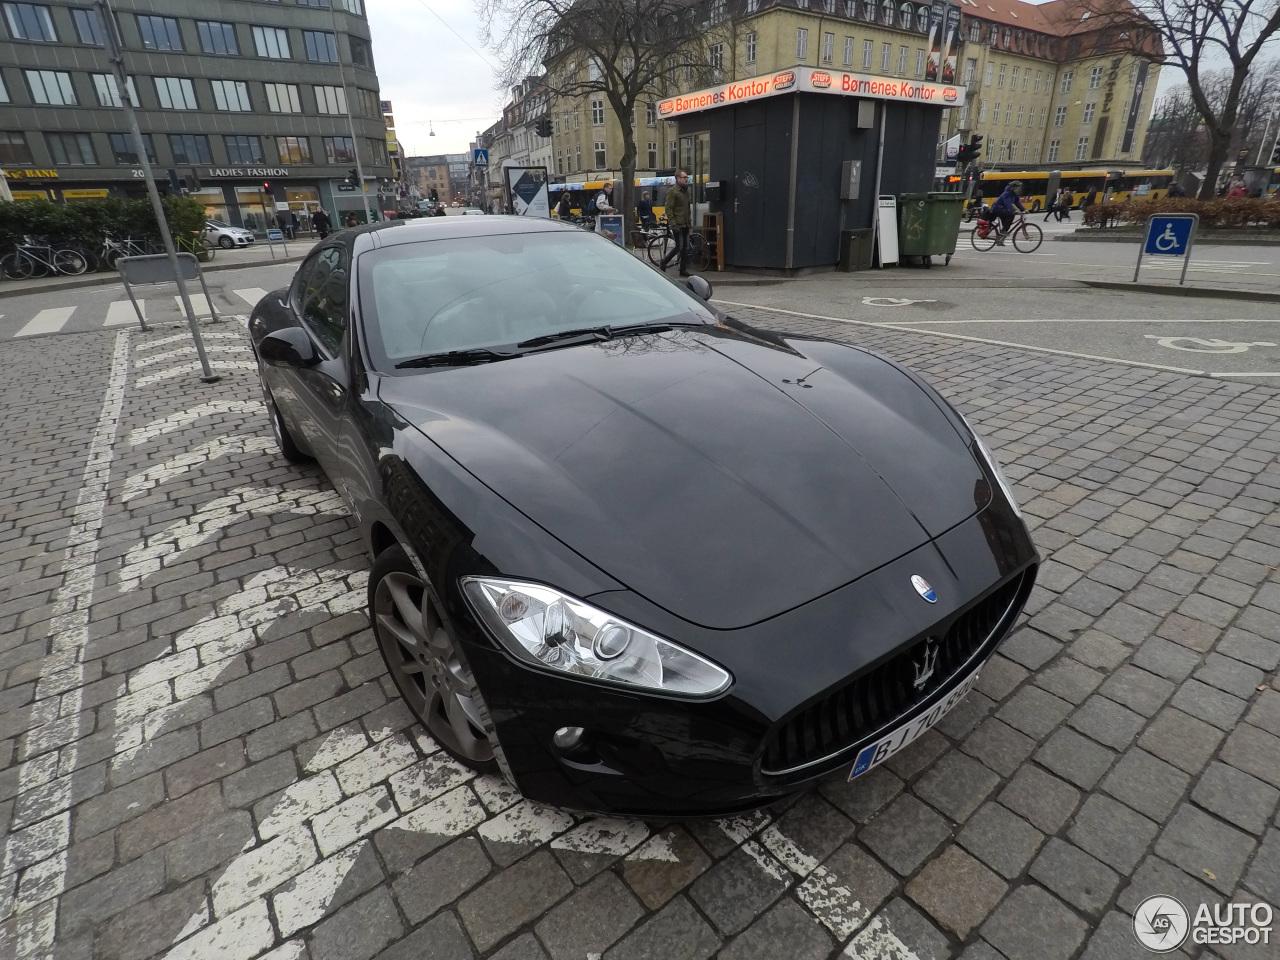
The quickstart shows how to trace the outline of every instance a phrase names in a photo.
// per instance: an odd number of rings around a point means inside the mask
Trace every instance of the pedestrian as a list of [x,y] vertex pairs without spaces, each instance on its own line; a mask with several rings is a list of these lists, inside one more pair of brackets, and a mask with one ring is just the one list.
[[331,231],[331,222],[327,213],[323,208],[318,208],[314,213],[312,217],[313,226],[321,240],[325,239]]
[[1185,188],[1178,182],[1174,181],[1170,186],[1168,190],[1167,196],[1171,198],[1181,198],[1186,196]]
[[437,205],[433,215],[439,217],[447,216],[447,211],[445,205],[441,203]]
[[1047,222],[1050,218],[1056,214],[1059,221],[1061,220],[1061,212],[1059,208],[1059,203],[1061,195],[1060,192],[1047,196],[1046,213],[1043,222]]
[[613,189],[613,185],[612,181],[605,181],[603,188],[596,199],[596,214],[615,214],[617,211],[612,202]]
[[1247,191],[1242,181],[1235,181],[1225,196],[1229,199],[1242,198],[1247,196]]
[[1074,196],[1071,190],[1064,186],[1059,192],[1058,197],[1058,220],[1071,220],[1070,212],[1074,204]]
[[651,226],[654,221],[653,210],[653,206],[650,193],[645,190],[637,206],[637,214],[641,225],[646,227]]
[[664,272],[672,259],[678,255],[679,259],[679,276],[688,277],[688,241],[691,225],[691,203],[687,189],[688,173],[680,169],[676,174],[676,184],[667,191],[665,202],[666,219],[674,235],[675,246],[660,263],[660,267]]
[[1086,195],[1079,205],[1083,216],[1087,210],[1095,204],[1097,199],[1097,186],[1091,186]]
[[350,211],[345,218],[345,226],[349,228],[358,226],[358,220],[354,211]]
[[566,220],[571,216],[572,202],[568,190],[562,190],[556,209],[556,214],[559,219]]
[[289,215],[290,219],[290,229],[289,233],[290,239],[295,239],[300,226],[300,222],[296,212],[291,211]]
[[288,213],[284,211],[278,211],[276,215],[277,226],[286,239],[291,239],[291,225]]
[[1016,211],[1027,211],[1021,201],[1020,194],[1023,184],[1019,181],[1011,181],[991,208],[992,214],[1000,221],[1000,235],[995,242],[1003,244],[1005,236],[1009,231]]

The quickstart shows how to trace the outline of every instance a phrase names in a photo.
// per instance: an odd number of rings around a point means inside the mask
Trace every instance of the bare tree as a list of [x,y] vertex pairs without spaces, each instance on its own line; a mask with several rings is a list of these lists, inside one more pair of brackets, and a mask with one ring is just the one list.
[[[1186,77],[1189,98],[1203,121],[1208,142],[1206,176],[1198,196],[1202,199],[1212,198],[1220,172],[1227,160],[1239,117],[1242,93],[1260,51],[1280,30],[1280,0],[1081,0],[1081,9],[1101,19],[1113,37],[1128,43],[1132,51],[1153,60],[1180,68]],[[1214,92],[1219,65],[1225,61],[1226,84],[1219,99]]]
[[1181,175],[1202,169],[1206,163],[1208,151],[1203,119],[1196,108],[1186,87],[1181,87],[1156,102],[1149,124],[1143,150],[1143,162],[1145,166],[1156,169],[1173,168]]
[[727,0],[476,0],[484,40],[498,55],[501,66],[498,83],[508,87],[544,68],[546,74],[539,78],[554,103],[559,97],[576,101],[592,94],[602,94],[622,127],[623,151],[620,166],[624,186],[622,200],[615,200],[624,214],[624,235],[630,239],[634,227],[633,188],[637,159],[635,129],[637,110],[643,101],[673,92],[678,76],[687,83],[702,84],[720,76],[721,67],[709,58],[710,45],[727,35]]

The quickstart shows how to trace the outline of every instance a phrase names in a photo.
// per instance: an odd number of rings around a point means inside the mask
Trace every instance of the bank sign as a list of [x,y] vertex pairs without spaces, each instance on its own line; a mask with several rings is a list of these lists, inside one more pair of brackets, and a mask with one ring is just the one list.
[[796,92],[808,92],[931,105],[942,108],[959,107],[965,102],[965,91],[963,87],[916,80],[884,77],[806,67],[796,67],[781,72],[730,83],[721,86],[674,97],[661,101],[657,107],[661,116],[671,118],[735,103],[746,102]]

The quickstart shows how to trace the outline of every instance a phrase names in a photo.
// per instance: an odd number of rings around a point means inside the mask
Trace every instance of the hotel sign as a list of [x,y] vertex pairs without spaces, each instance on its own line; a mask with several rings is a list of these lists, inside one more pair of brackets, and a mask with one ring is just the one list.
[[735,82],[663,100],[658,105],[660,115],[670,118],[740,102],[747,102],[791,92],[807,92],[931,105],[941,108],[960,107],[965,101],[965,89],[954,85],[827,70],[799,66],[782,72]]

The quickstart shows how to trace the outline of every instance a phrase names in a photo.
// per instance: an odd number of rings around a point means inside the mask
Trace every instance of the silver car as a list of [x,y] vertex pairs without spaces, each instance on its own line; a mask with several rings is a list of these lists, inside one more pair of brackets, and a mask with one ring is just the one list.
[[206,221],[204,236],[210,243],[216,244],[224,249],[229,249],[251,245],[256,241],[253,233],[245,228],[233,226],[213,219]]

